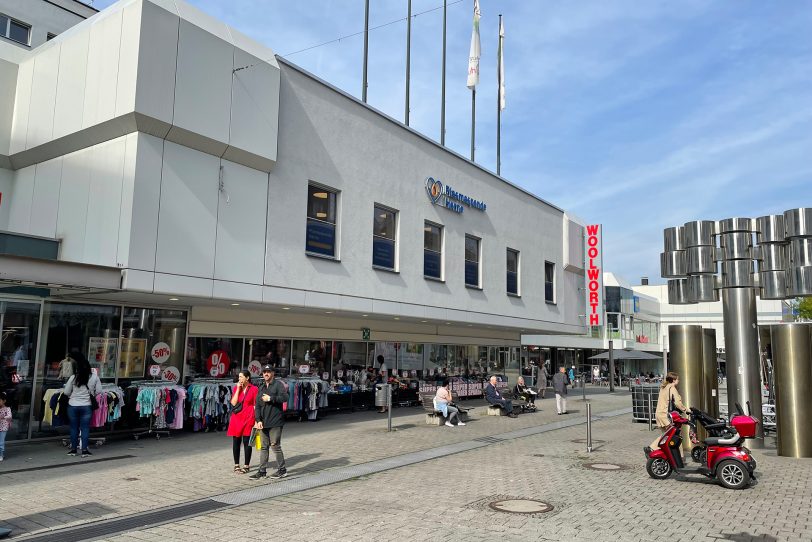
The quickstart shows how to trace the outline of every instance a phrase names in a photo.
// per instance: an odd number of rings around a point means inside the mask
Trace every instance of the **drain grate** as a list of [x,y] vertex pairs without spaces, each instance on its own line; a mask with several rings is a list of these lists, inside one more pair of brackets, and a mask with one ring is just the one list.
[[78,461],[72,461],[65,463],[32,467],[10,470],[0,471],[0,475],[46,470],[68,467],[73,467],[90,464],[112,461],[126,459],[134,458],[137,456],[131,455],[123,455],[119,456],[114,456],[95,459],[85,459]]
[[503,442],[505,439],[497,437],[487,436],[483,436],[485,437],[480,437],[472,439],[473,441],[477,442],[481,442],[489,444],[500,443],[498,442]]
[[76,527],[58,530],[58,535],[52,531],[19,540],[26,542],[52,542],[56,540],[63,542],[77,542],[99,538],[132,530],[139,530],[211,512],[228,506],[208,499],[195,502],[113,520],[99,522]]

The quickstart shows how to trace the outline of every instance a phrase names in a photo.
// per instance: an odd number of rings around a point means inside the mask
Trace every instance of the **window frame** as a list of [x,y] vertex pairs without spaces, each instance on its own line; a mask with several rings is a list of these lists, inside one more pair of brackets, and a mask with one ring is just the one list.
[[[465,287],[468,288],[482,290],[482,240],[481,238],[471,234],[465,234],[464,243],[464,275]],[[470,284],[467,279],[467,268],[469,263],[473,263],[473,261],[467,259],[467,248],[465,248],[469,239],[476,241],[477,245],[477,258],[476,262],[477,274],[477,285]]]
[[[373,269],[397,273],[399,273],[399,253],[398,249],[399,243],[399,224],[400,214],[398,210],[388,206],[378,203],[373,203],[373,212],[376,216],[379,211],[392,213],[394,221],[394,230],[392,239],[382,236],[376,234],[375,229],[375,215],[373,218],[373,244],[372,265]],[[391,241],[393,245],[393,256],[392,267],[379,265],[374,263],[375,257],[374,244],[376,239],[381,239],[387,241]]]
[[[544,299],[547,304],[555,305],[557,304],[556,287],[556,266],[554,262],[546,261],[545,259],[544,266]],[[552,270],[552,280],[548,284],[547,277],[547,271],[549,265]],[[548,299],[547,290],[547,285],[551,283],[551,293],[552,299]]]
[[[310,181],[307,186],[306,211],[305,252],[306,256],[325,259],[333,261],[340,262],[340,229],[341,215],[340,211],[341,195],[341,191],[316,182]],[[310,226],[310,221],[331,226],[333,227],[333,253],[332,255],[315,251],[308,250],[308,233]],[[310,217],[310,196],[311,188],[328,193],[327,200],[332,194],[335,198],[333,206],[334,222],[327,219],[314,216]],[[328,200],[328,210],[330,206]]]
[[[445,245],[445,229],[444,225],[428,220],[424,220],[424,226],[423,230],[424,234],[424,245],[423,250],[424,254],[423,271],[424,279],[441,282],[445,282],[445,267],[444,263]],[[439,256],[439,276],[437,277],[425,274],[426,250]],[[433,227],[438,229],[439,237],[439,252],[429,248],[426,248],[425,237],[425,230],[427,226]]]
[[[506,294],[513,297],[521,297],[521,251],[507,247],[506,250]],[[515,272],[510,272],[508,265],[508,259],[511,254],[515,254],[516,268]],[[509,288],[510,283],[509,277],[511,273],[515,274],[516,292],[511,292]]]
[[[0,36],[15,43],[30,47],[31,43],[32,25],[31,25],[4,13],[0,13],[0,17],[6,18],[5,28],[0,29]],[[27,32],[27,38],[25,42],[16,39],[11,36],[11,27],[12,23],[25,28]]]

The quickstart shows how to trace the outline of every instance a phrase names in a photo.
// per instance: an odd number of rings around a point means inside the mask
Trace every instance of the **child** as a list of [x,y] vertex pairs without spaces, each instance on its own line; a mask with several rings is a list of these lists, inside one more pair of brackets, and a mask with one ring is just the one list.
[[6,406],[6,396],[5,392],[0,392],[0,462],[2,462],[4,458],[4,445],[7,433],[9,430],[12,418],[11,409]]

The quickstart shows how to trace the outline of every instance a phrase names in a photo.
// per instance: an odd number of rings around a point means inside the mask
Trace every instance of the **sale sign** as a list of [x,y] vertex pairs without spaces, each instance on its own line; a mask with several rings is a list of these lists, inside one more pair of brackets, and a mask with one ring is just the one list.
[[253,376],[260,376],[262,371],[262,366],[259,360],[253,360],[248,364],[248,369],[249,373]]
[[169,359],[171,354],[171,350],[168,344],[164,342],[158,342],[152,347],[151,352],[151,356],[154,362],[161,364],[165,363]]
[[149,375],[152,377],[158,377],[161,373],[161,369],[160,365],[154,364],[149,366]]
[[161,375],[162,380],[171,382],[176,383],[180,380],[180,372],[175,366],[171,366],[164,369]]
[[604,290],[602,259],[602,225],[586,225],[585,252],[585,288],[587,324],[591,326],[603,326]]
[[214,351],[208,356],[206,364],[209,374],[213,377],[217,378],[226,375],[230,366],[230,358],[226,352],[218,349]]

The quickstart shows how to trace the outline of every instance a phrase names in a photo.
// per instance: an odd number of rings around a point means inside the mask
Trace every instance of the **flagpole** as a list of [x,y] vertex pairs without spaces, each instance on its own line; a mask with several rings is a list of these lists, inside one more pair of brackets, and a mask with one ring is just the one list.
[[445,145],[445,113],[446,91],[446,40],[447,18],[447,0],[444,0],[443,7],[443,26],[442,49],[442,80],[441,103],[441,114],[440,141],[441,145]]
[[472,101],[472,113],[471,136],[471,162],[475,161],[475,129],[476,107],[476,89],[475,87],[471,89]]
[[408,0],[407,34],[406,51],[406,74],[405,97],[405,124],[409,126],[410,100],[410,52],[412,8],[412,0]]
[[502,77],[502,38],[501,34],[502,22],[502,15],[499,13],[499,22],[498,33],[499,45],[498,64],[498,81],[497,104],[497,130],[496,149],[497,175],[501,176],[501,99]]
[[365,0],[365,13],[364,36],[364,45],[363,68],[362,96],[362,100],[365,104],[367,101],[367,92],[368,52],[368,43],[369,21],[369,0]]

